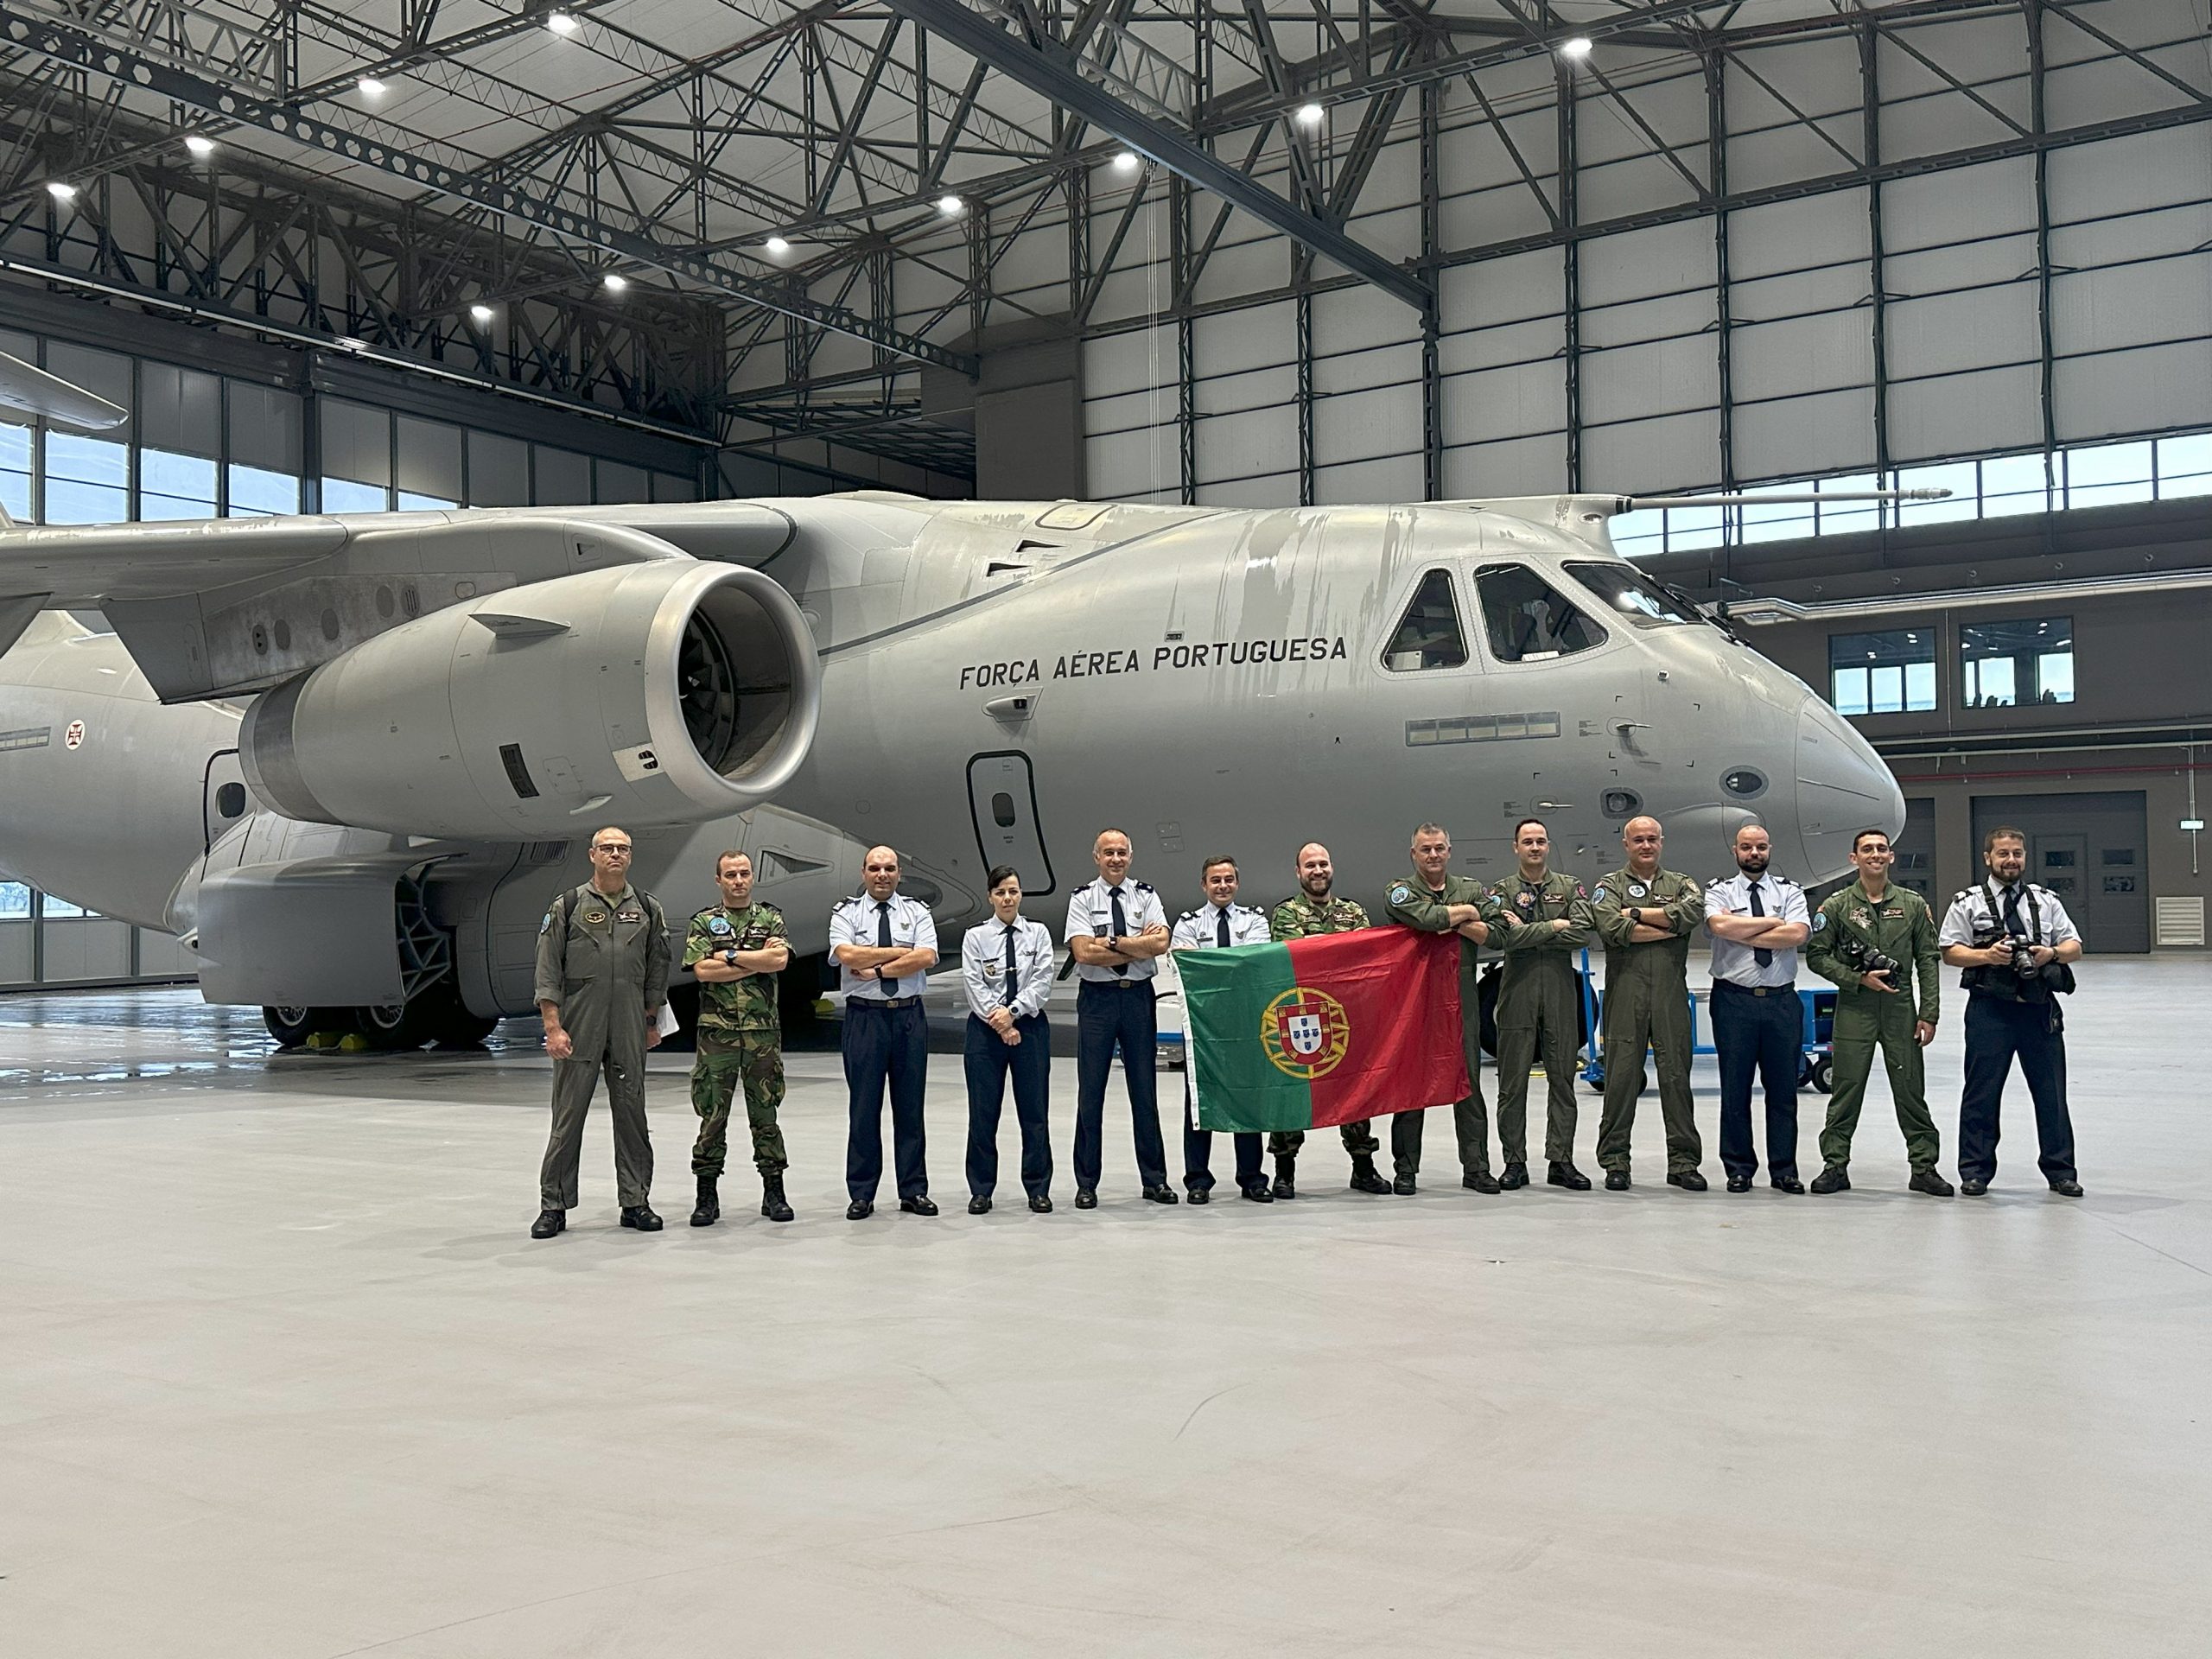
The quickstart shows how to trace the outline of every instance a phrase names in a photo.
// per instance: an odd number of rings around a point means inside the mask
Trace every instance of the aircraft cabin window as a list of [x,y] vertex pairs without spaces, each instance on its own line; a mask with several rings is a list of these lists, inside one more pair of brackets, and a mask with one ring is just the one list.
[[1639,570],[1624,564],[1591,562],[1566,563],[1565,572],[1631,622],[1656,621],[1698,623],[1705,620],[1703,614]]
[[1440,569],[1427,572],[1395,632],[1384,654],[1385,665],[1394,671],[1420,670],[1465,666],[1469,654],[1448,571]]
[[1605,642],[1606,633],[1555,588],[1524,565],[1491,564],[1478,568],[1476,582],[1491,653],[1501,664],[1548,659],[1592,648]]

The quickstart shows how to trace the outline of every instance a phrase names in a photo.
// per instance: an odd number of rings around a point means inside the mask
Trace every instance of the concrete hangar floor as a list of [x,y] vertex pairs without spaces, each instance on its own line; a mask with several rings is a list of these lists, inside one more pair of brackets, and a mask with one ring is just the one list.
[[[2092,959],[2071,1014],[2085,1201],[2044,1193],[2024,1098],[2012,1103],[1999,1189],[1982,1202],[1910,1196],[1895,1122],[1878,1101],[1861,1128],[1853,1192],[1827,1199],[1719,1191],[1710,1062],[1697,1078],[1712,1193],[1664,1186],[1656,1108],[1638,1122],[1638,1186],[1627,1195],[1463,1192],[1440,1116],[1419,1197],[1351,1194],[1333,1135],[1310,1149],[1299,1202],[1161,1210],[1138,1202],[1126,1130],[1110,1114],[1104,1204],[1036,1217],[1016,1202],[965,1216],[958,1059],[933,1056],[930,1122],[938,1218],[842,1219],[842,1085],[833,1052],[793,1055],[787,1123],[799,1221],[779,1228],[753,1215],[750,1170],[732,1176],[721,1225],[690,1230],[683,1058],[658,1058],[651,1084],[666,1232],[618,1229],[604,1110],[594,1111],[576,1224],[551,1243],[529,1242],[548,1063],[519,1027],[484,1053],[271,1056],[256,1019],[174,992],[33,996],[0,1003],[0,1649],[16,1656],[564,1656],[628,1653],[1850,1655],[2204,1654],[2212,1628],[2212,1125],[2190,1016],[2212,997],[2212,961]],[[1930,1060],[1949,1169],[1960,1033],[1951,1020]],[[1063,1172],[1074,1075],[1056,1061],[1054,1128]]]

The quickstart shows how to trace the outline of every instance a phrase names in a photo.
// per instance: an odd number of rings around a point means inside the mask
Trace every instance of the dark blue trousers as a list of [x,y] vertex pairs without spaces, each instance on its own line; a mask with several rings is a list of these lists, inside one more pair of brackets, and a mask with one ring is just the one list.
[[972,1195],[988,1198],[995,1189],[999,1161],[997,1136],[1007,1080],[1011,1073],[1021,1147],[1020,1178],[1024,1190],[1031,1198],[1047,1194],[1052,1172],[1047,1110],[1051,1053],[1049,1024],[1042,1014],[1016,1019],[1015,1028],[1022,1041],[1011,1046],[983,1020],[970,1014],[965,1026],[964,1066],[969,1106],[965,1174]]
[[1147,980],[1126,987],[1085,981],[1078,991],[1077,1101],[1073,1158],[1077,1188],[1095,1191],[1102,1171],[1103,1114],[1112,1058],[1119,1046],[1133,1117],[1135,1155],[1142,1183],[1148,1187],[1166,1185],[1164,1144],[1158,1117],[1155,1010],[1151,982]]
[[902,1200],[928,1193],[923,1109],[927,1056],[927,1033],[925,1012],[918,1001],[893,1009],[853,996],[847,1000],[841,1049],[849,1092],[848,1190],[851,1198],[874,1200],[882,1172],[881,1116],[887,1081],[890,1091],[898,1193]]
[[[1183,1109],[1183,1146],[1185,1171],[1185,1184],[1189,1192],[1211,1191],[1217,1183],[1209,1166],[1213,1132],[1194,1127],[1191,1094],[1186,1073]],[[1268,1184],[1262,1172],[1263,1137],[1260,1133],[1240,1132],[1234,1135],[1236,1183],[1241,1190]]]
[[1731,1177],[1754,1178],[1759,1165],[1753,1137],[1751,1098],[1755,1069],[1764,1084],[1770,1179],[1796,1178],[1797,1082],[1802,1053],[1802,1002],[1793,988],[1770,988],[1764,996],[1726,980],[1714,980],[1709,1004],[1720,1081],[1719,1151],[1724,1170]]
[[2066,1059],[2062,1031],[2052,1029],[2055,1011],[2048,1001],[2027,1002],[1972,993],[1965,1020],[1965,1069],[1958,1141],[1958,1172],[1961,1179],[1991,1180],[1996,1170],[2001,1096],[2016,1057],[2031,1094],[2039,1143],[2039,1165],[2047,1182],[2076,1179],[2074,1137],[2066,1096]]

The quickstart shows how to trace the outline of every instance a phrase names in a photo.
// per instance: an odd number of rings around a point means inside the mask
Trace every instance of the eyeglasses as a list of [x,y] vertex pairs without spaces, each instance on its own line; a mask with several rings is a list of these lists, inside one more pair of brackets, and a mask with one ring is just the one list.
[[601,843],[593,849],[610,855],[625,856],[631,855],[632,849],[629,844]]

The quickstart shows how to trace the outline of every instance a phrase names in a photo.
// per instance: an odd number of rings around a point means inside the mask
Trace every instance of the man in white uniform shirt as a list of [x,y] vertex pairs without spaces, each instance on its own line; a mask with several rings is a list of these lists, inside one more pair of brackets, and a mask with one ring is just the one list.
[[1019,874],[1009,866],[997,866],[987,874],[987,892],[995,919],[967,931],[962,945],[962,976],[970,1016],[964,1023],[964,1067],[969,1098],[969,1128],[966,1161],[970,1215],[990,1211],[998,1172],[997,1134],[1007,1076],[1011,1073],[1022,1149],[1020,1175],[1032,1211],[1048,1214],[1052,1208],[1049,1190],[1052,1169],[1047,1114],[1051,1055],[1049,1024],[1044,1012],[1052,985],[1055,950],[1048,928],[1020,916],[1023,893]]
[[1078,1099],[1073,1155],[1078,1209],[1095,1208],[1102,1165],[1103,1112],[1112,1058],[1119,1048],[1132,1112],[1136,1158],[1146,1200],[1173,1205],[1179,1199],[1167,1180],[1156,1101],[1156,1028],[1153,982],[1160,957],[1169,947],[1169,931],[1162,906],[1150,886],[1128,879],[1133,848],[1125,831],[1110,828],[1099,833],[1093,848],[1100,878],[1071,895],[1065,932],[1078,971]]
[[2027,847],[2021,830],[2001,826],[1986,836],[1984,855],[1989,879],[1955,895],[1937,936],[1944,962],[1966,969],[1961,983],[1969,994],[1965,1031],[1966,1050],[1958,1147],[1961,1191],[1967,1196],[1984,1196],[1995,1173],[2001,1096],[2016,1056],[2030,1088],[2038,1133],[2040,1167],[2051,1191],[2067,1197],[2081,1197],[2067,1096],[2063,1015],[2055,996],[2072,988],[2070,965],[2082,955],[2082,942],[2061,903],[2049,890],[2024,880]]
[[[1179,918],[1171,931],[1171,949],[1179,951],[1224,948],[1268,943],[1272,935],[1267,912],[1235,903],[1240,880],[1235,859],[1223,855],[1205,861],[1201,872],[1206,902]],[[1197,1127],[1192,1116],[1186,1014],[1183,1141],[1188,1202],[1196,1205],[1208,1204],[1215,1180],[1210,1167],[1211,1133]],[[1272,1195],[1263,1166],[1263,1139],[1261,1134],[1239,1132],[1234,1137],[1236,1179],[1243,1198],[1257,1203],[1272,1203]]]
[[923,1111],[928,1035],[922,1001],[928,970],[938,960],[938,938],[928,907],[896,893],[901,869],[896,849],[880,845],[868,850],[863,861],[864,892],[834,906],[830,920],[830,953],[840,967],[841,988],[847,994],[841,1047],[849,1090],[848,1219],[861,1220],[870,1215],[882,1171],[881,1116],[887,1081],[891,1096],[896,1173],[902,1211],[933,1217],[938,1209],[928,1195]]
[[1738,876],[1707,884],[1706,926],[1713,939],[1710,1012],[1720,1080],[1720,1153],[1729,1192],[1749,1192],[1758,1166],[1751,1116],[1751,1091],[1755,1068],[1764,1085],[1769,1176],[1775,1190],[1799,1195],[1805,1190],[1796,1171],[1797,1083],[1802,1052],[1802,1006],[1795,987],[1798,947],[1810,936],[1809,912],[1801,887],[1770,870],[1770,841],[1764,827],[1753,823],[1739,828],[1734,844]]

